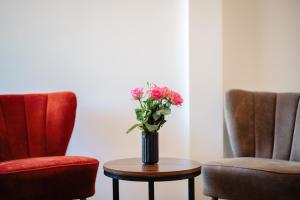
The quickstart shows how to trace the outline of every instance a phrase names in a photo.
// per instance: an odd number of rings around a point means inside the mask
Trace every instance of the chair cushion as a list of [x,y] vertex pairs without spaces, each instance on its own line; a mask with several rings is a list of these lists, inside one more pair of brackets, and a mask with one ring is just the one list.
[[203,191],[204,194],[212,197],[217,197],[225,199],[238,200],[242,199],[245,200],[257,200],[266,199],[279,200],[298,199],[300,196],[300,163],[291,161],[276,160],[259,158],[234,158],[230,159],[224,159],[220,161],[207,163],[202,167]]
[[0,199],[19,200],[46,200],[51,199],[66,200],[82,198],[88,197],[93,195],[95,191],[95,180],[99,163],[96,159],[76,156],[56,156],[52,157],[42,157],[14,160],[10,161],[0,162]]

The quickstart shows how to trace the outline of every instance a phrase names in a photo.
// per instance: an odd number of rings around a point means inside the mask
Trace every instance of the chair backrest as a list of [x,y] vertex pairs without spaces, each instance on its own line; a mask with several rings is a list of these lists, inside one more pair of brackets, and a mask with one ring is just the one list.
[[75,119],[77,102],[75,94],[68,92],[58,92],[56,93],[39,94],[5,95],[0,95],[0,161],[4,161],[30,157],[49,156],[64,155],[66,151],[73,129]]
[[231,147],[235,157],[251,157],[270,158],[283,160],[300,161],[300,108],[299,101],[300,93],[281,93],[259,92],[253,92],[238,90],[232,90],[226,93],[225,102],[225,119]]

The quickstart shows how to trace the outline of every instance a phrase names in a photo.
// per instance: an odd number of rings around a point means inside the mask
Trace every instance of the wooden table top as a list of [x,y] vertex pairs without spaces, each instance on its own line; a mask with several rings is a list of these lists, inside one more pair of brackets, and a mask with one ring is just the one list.
[[185,175],[196,173],[201,173],[201,164],[195,161],[190,160],[186,159],[168,158],[160,158],[158,164],[148,165],[143,164],[140,158],[129,158],[127,159],[122,159],[110,161],[104,164],[104,171],[111,173],[115,175],[127,176],[142,177],[157,177]]

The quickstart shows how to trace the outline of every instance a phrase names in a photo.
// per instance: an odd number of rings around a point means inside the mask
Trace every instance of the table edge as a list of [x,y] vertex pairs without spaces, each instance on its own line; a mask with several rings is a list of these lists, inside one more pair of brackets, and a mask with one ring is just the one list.
[[[104,163],[103,167],[104,173],[107,172],[113,175],[127,177],[137,177],[144,178],[142,177],[149,178],[155,178],[170,177],[183,176],[191,174],[197,173],[201,174],[202,164],[199,162],[189,159],[183,159],[181,160],[185,160],[193,162],[200,165],[194,168],[181,170],[170,171],[160,172],[134,172],[136,171],[128,172],[129,171],[111,169],[107,167],[106,166],[107,163],[114,161],[130,159],[141,159],[139,158],[125,158],[123,159],[118,159],[109,161],[105,163]],[[174,158],[164,157],[160,159],[176,159],[180,160],[181,158]]]

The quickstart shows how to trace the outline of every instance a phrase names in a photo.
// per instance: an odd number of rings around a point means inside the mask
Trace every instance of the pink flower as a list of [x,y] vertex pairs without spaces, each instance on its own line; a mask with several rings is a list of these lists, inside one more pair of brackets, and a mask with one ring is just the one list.
[[160,88],[161,93],[162,97],[162,98],[167,99],[171,98],[171,90],[167,87],[164,87]]
[[133,98],[133,99],[138,100],[140,100],[143,96],[144,93],[142,88],[136,88],[132,90],[131,89],[131,94]]
[[170,100],[171,98],[171,103],[174,105],[182,105],[183,101],[183,99],[180,94],[174,91],[171,91],[171,96]]
[[162,95],[161,88],[155,85],[153,86],[152,86],[148,92],[149,92],[149,96],[154,100],[158,100],[162,98],[163,97]]

